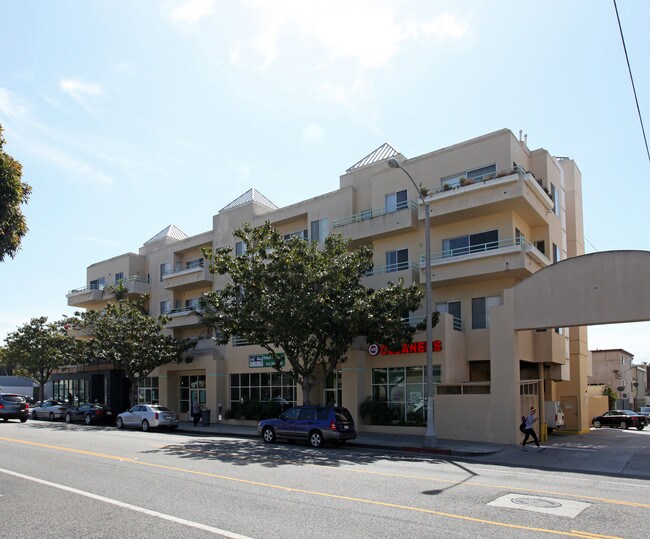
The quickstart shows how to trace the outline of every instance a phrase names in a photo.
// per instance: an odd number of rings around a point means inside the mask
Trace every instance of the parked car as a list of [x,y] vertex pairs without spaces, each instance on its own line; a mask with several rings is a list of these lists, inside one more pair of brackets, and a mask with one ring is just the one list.
[[118,415],[116,422],[118,428],[133,427],[142,428],[143,431],[148,431],[152,428],[165,427],[173,430],[177,428],[179,423],[178,416],[176,412],[166,407],[160,405],[144,404],[140,404],[133,407],[129,410]]
[[592,424],[595,428],[599,428],[602,426],[619,427],[623,429],[627,429],[630,427],[635,427],[639,430],[643,430],[646,424],[646,419],[645,417],[630,410],[611,410],[599,416],[592,418]]
[[[641,415],[645,416],[646,418],[650,418],[650,406],[645,406],[641,407],[638,413]],[[646,419],[646,424],[648,421],[648,419]]]
[[335,443],[342,446],[347,440],[355,439],[357,435],[353,418],[346,408],[329,405],[307,405],[292,407],[275,419],[266,419],[259,422],[258,427],[258,433],[266,443],[272,443],[278,438],[291,440],[308,441],[312,447],[320,447],[325,443]]
[[115,412],[108,407],[102,404],[92,403],[87,403],[76,407],[72,407],[67,410],[65,414],[65,419],[66,423],[77,422],[83,422],[87,425],[97,424],[101,423],[106,424],[115,424],[116,416]]
[[53,399],[48,399],[43,401],[37,402],[33,408],[31,408],[31,419],[48,419],[51,421],[64,418],[66,412],[71,406],[64,402]]
[[26,421],[28,417],[28,405],[24,397],[21,395],[13,393],[0,393],[0,417],[5,423],[11,419],[18,419],[22,422]]

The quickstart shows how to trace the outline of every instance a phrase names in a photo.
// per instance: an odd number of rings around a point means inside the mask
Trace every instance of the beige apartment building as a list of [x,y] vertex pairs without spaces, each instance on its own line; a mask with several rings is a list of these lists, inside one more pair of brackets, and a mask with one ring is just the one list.
[[592,359],[592,372],[588,379],[589,386],[596,386],[602,390],[607,385],[617,396],[614,408],[632,410],[637,410],[641,407],[646,405],[646,365],[633,365],[634,355],[623,349],[600,349],[591,351]]
[[[236,339],[224,346],[216,346],[195,310],[202,294],[221,287],[223,278],[210,273],[201,253],[202,247],[242,249],[231,233],[245,222],[258,226],[268,220],[286,237],[298,235],[308,241],[321,241],[332,232],[353,239],[353,244],[374,246],[374,270],[364,278],[366,286],[377,288],[401,278],[407,284],[425,284],[425,208],[415,188],[403,171],[386,166],[392,156],[428,191],[425,200],[430,212],[432,293],[435,307],[441,314],[440,322],[433,330],[434,349],[435,423],[438,437],[511,443],[518,441],[517,421],[533,403],[542,412],[544,400],[567,401],[575,413],[567,414],[567,429],[582,431],[588,428],[587,383],[590,367],[585,327],[550,327],[517,329],[517,311],[500,310],[513,288],[544,268],[584,253],[582,221],[581,173],[572,159],[554,157],[545,149],[530,150],[525,140],[504,129],[409,159],[385,144],[346,170],[337,190],[280,209],[254,188],[217,212],[208,231],[190,237],[171,225],[143,244],[137,253],[128,253],[88,266],[86,286],[68,293],[68,305],[95,310],[111,300],[109,284],[124,282],[131,294],[148,293],[150,314],[168,313],[172,319],[165,329],[177,337],[199,338],[190,363],[170,364],[156,369],[139,390],[143,401],[155,400],[186,415],[195,396],[215,413],[220,404],[225,411],[242,398],[273,399],[302,402],[299,388],[268,366],[261,348]],[[339,370],[312,394],[312,402],[333,402],[351,409],[361,431],[424,434],[424,427],[364,425],[358,409],[366,398],[385,400],[403,422],[424,409],[426,361],[424,333],[416,335],[415,344],[401,353],[387,354],[382,342],[370,345],[358,338]],[[549,289],[533,290],[527,310],[545,304]],[[415,317],[424,315],[424,305]]]

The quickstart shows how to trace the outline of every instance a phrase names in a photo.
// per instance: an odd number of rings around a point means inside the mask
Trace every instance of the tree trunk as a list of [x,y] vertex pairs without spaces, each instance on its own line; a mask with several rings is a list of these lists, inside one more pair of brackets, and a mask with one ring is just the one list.
[[303,380],[301,385],[303,396],[303,405],[311,405],[311,390],[313,389],[313,385],[310,380]]
[[43,401],[45,397],[44,396],[45,388],[45,384],[44,382],[40,382],[39,385],[39,400]]

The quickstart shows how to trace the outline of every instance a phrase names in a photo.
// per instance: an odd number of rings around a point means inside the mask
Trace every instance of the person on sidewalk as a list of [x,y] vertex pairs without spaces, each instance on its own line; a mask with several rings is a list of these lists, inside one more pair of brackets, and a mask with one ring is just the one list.
[[194,403],[193,401],[191,409],[193,420],[194,426],[196,427],[201,417],[202,408],[197,398],[195,398]]
[[528,451],[526,444],[529,438],[532,437],[532,439],[535,443],[540,453],[545,449],[541,448],[534,427],[535,422],[537,422],[539,418],[535,416],[536,411],[535,407],[531,407],[528,415],[526,419],[526,423],[524,432],[525,436],[522,443],[522,451]]

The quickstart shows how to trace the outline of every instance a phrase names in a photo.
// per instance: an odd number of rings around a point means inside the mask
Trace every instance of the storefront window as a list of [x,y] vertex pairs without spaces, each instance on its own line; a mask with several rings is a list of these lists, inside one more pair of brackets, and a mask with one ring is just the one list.
[[138,383],[138,403],[159,404],[159,377],[146,377]]
[[294,405],[296,400],[296,386],[291,380],[287,373],[283,373],[274,372],[272,373],[252,373],[230,374],[230,408],[246,400],[254,400],[262,402],[271,401],[277,401],[285,405]]
[[63,380],[58,380],[53,382],[53,398],[60,401],[69,402],[71,395],[74,405],[77,405],[85,403],[89,401],[89,388],[86,379],[65,379]]
[[325,404],[331,404],[337,406],[341,406],[342,402],[342,380],[341,371],[331,371],[325,380],[324,399]]
[[206,401],[206,375],[192,375],[190,376],[180,376],[180,391],[179,412],[184,413],[189,412],[191,404],[196,399],[198,399],[199,403],[205,405]]
[[[372,369],[372,396],[373,400],[386,402],[388,406],[393,412],[393,421],[411,421],[424,417],[425,410],[426,380],[426,366],[416,366],[414,367],[395,367],[376,369]],[[433,384],[441,383],[441,372],[440,365],[433,365]]]

